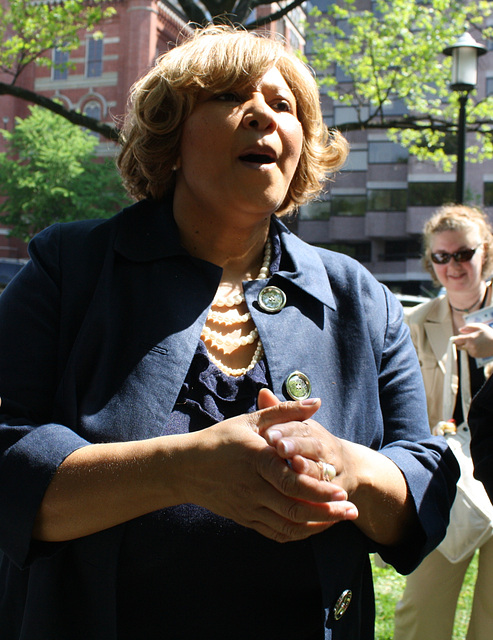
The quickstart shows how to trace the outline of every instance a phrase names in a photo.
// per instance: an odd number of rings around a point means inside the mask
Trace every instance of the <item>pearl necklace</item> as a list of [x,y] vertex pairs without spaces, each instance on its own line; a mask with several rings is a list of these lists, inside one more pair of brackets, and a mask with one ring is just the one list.
[[[243,293],[239,293],[224,297],[214,297],[213,305],[220,308],[225,307],[229,308],[240,305],[241,303],[245,301],[245,297]],[[271,259],[272,257],[272,244],[269,237],[265,245],[264,252],[264,256],[261,268],[256,279],[265,279],[269,277]],[[247,280],[252,280],[252,278],[248,278]]]
[[219,360],[209,353],[208,354],[209,359],[222,371],[227,375],[232,376],[241,376],[245,374],[249,371],[254,368],[258,361],[260,361],[263,355],[263,347],[261,342],[259,338],[258,342],[257,347],[251,362],[248,367],[235,369],[229,367],[225,365]]
[[232,309],[225,312],[210,311],[208,315],[208,319],[212,322],[216,324],[222,324],[227,326],[234,324],[246,323],[251,318],[251,314],[247,312],[241,316],[236,309]]
[[203,340],[209,342],[218,349],[225,351],[224,347],[233,347],[235,350],[241,346],[245,346],[248,344],[252,344],[258,337],[258,331],[255,327],[247,336],[242,336],[238,338],[225,336],[222,334],[213,330],[206,326],[204,326],[201,336]]
[[[256,327],[245,336],[235,337],[222,334],[204,325],[200,338],[216,349],[225,353],[227,349],[231,352],[243,346],[254,343],[258,339],[257,346],[250,363],[247,367],[235,369],[228,367],[208,351],[208,355],[211,362],[227,375],[234,376],[241,376],[252,370],[263,356],[264,350]],[[227,307],[226,311],[210,310],[206,320],[212,324],[229,326],[239,324],[243,324],[251,320],[250,311],[240,315],[238,310],[233,308],[245,302],[245,297],[242,292],[225,297],[215,297],[211,306],[221,309]],[[265,244],[263,263],[256,279],[265,279],[269,277],[272,254],[272,244],[269,238]]]

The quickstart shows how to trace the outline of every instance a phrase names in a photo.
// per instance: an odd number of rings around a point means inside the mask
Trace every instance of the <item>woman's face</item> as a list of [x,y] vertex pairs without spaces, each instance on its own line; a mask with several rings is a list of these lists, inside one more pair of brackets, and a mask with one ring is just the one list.
[[300,159],[303,136],[302,127],[297,116],[297,104],[294,96],[279,70],[273,67],[255,83],[245,89],[216,95],[204,92],[193,112],[184,123],[175,194],[175,203],[177,197],[189,207],[198,207],[200,211],[224,212],[228,217],[246,215],[250,220],[253,215],[267,216],[277,210],[284,200]]
[[479,231],[475,225],[466,230],[446,231],[433,234],[430,245],[431,253],[445,252],[450,254],[465,249],[474,249],[478,247],[471,260],[466,262],[458,262],[453,258],[446,264],[437,264],[432,262],[436,276],[441,285],[451,292],[457,292],[473,290],[478,288],[482,280],[482,271],[485,258],[484,245]]

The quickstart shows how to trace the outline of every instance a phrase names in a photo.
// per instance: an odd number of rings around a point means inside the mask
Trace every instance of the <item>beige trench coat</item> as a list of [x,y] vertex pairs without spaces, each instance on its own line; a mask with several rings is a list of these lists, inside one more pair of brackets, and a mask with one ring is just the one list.
[[[416,349],[420,363],[427,399],[430,430],[440,421],[452,418],[458,390],[458,365],[457,350],[449,346],[450,338],[454,333],[450,308],[446,296],[440,296],[417,307],[407,315],[406,321],[410,328],[412,340]],[[444,390],[447,360],[452,356],[451,375],[447,378],[449,387]],[[485,366],[485,376],[489,377],[493,371],[493,362]],[[468,414],[469,406],[464,406],[464,416]],[[448,406],[444,413],[444,396]]]

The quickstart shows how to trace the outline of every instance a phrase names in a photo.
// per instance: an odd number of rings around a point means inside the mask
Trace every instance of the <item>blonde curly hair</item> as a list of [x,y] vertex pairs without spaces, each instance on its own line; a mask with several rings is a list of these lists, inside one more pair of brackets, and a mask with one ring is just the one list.
[[480,208],[459,204],[447,204],[439,208],[425,224],[423,230],[423,253],[422,262],[423,266],[430,274],[435,285],[439,286],[440,284],[436,277],[431,258],[431,243],[435,234],[447,231],[464,231],[476,227],[484,244],[484,259],[482,271],[482,276],[486,279],[491,278],[493,267],[493,230],[487,215]]
[[274,66],[279,70],[295,96],[298,115],[303,131],[303,142],[300,160],[286,197],[277,214],[290,213],[296,206],[306,203],[320,193],[329,174],[334,173],[344,164],[349,150],[346,139],[336,130],[329,131],[323,121],[317,84],[309,68],[298,58],[286,50],[280,41],[252,33],[240,28],[221,25],[212,25],[198,29],[183,43],[159,57],[151,70],[133,85],[130,92],[128,112],[121,133],[122,147],[117,163],[128,193],[137,199],[149,198],[156,201],[162,200],[174,187],[174,166],[178,158],[183,124],[196,105],[200,92],[204,89],[215,93],[241,89],[262,76]]

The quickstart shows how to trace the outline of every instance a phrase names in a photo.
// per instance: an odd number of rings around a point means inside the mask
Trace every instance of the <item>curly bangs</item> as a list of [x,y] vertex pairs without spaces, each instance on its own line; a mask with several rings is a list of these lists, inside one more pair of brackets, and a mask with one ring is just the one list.
[[195,107],[201,91],[223,92],[244,87],[259,79],[273,66],[278,68],[296,98],[298,115],[303,131],[303,142],[300,160],[285,200],[277,214],[289,213],[295,206],[308,202],[321,191],[329,173],[333,173],[343,165],[348,153],[348,143],[338,131],[328,132],[322,117],[318,87],[311,71],[300,59],[286,51],[281,41],[252,33],[240,28],[212,25],[195,31],[188,40],[158,58],[153,68],[134,85],[130,92],[128,112],[121,133],[122,147],[117,163],[128,192],[137,199],[149,198],[160,202],[174,187],[174,166],[179,156],[182,126]]

